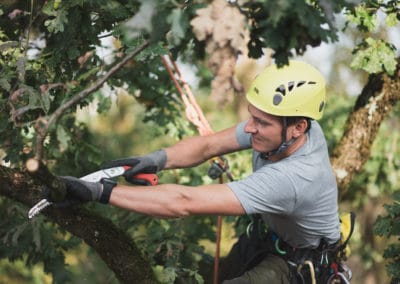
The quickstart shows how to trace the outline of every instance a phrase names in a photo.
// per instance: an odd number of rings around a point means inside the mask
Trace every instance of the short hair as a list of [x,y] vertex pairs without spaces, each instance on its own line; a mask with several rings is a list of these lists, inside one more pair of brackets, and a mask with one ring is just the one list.
[[307,123],[307,127],[305,131],[306,134],[310,129],[311,127],[311,121],[312,119],[308,117],[298,116],[287,116],[286,119],[286,125],[289,126],[293,125],[304,119],[305,119]]

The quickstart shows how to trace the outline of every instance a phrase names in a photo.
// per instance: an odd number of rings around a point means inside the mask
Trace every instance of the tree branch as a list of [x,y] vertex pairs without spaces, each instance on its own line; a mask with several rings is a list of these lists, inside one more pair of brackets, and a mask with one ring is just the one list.
[[66,110],[70,108],[94,92],[101,88],[104,83],[111,77],[129,61],[137,55],[142,51],[149,46],[150,42],[146,41],[134,51],[126,55],[120,62],[115,65],[103,76],[97,80],[95,82],[93,85],[85,89],[73,97],[68,101],[60,106],[49,118],[46,122],[41,125],[41,129],[37,131],[37,133],[35,157],[37,160],[41,160],[43,155],[43,144],[49,129],[54,125],[63,114]]
[[370,75],[367,83],[362,92],[358,98],[354,108],[348,117],[343,136],[334,150],[331,159],[332,165],[335,172],[338,184],[340,194],[342,197],[356,173],[360,172],[370,156],[370,150],[382,123],[394,106],[400,99],[400,71],[398,66],[394,76],[390,77],[385,73]]
[[41,161],[34,159],[28,159],[26,163],[26,167],[28,172],[34,180],[37,180],[48,187],[51,191],[50,190],[51,199],[55,201],[64,201],[66,193],[65,183],[57,177],[52,174],[48,169]]
[[[122,283],[157,283],[153,275],[149,261],[143,257],[140,251],[126,232],[118,228],[108,219],[92,213],[83,207],[78,207],[66,209],[58,209],[50,206],[42,212],[51,220],[74,235],[80,238],[97,252],[106,264],[115,274],[118,280]],[[30,176],[23,172],[2,166],[0,166],[0,195],[4,196],[21,203],[31,208],[40,198],[41,190],[41,184],[36,183]]]

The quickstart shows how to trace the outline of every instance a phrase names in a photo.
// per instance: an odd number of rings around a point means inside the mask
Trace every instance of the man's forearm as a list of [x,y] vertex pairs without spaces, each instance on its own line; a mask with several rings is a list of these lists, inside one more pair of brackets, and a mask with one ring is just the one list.
[[187,186],[172,184],[163,184],[151,187],[141,186],[135,186],[117,185],[113,190],[110,197],[109,204],[135,212],[158,217],[167,218],[182,217],[190,215],[206,214],[239,215],[244,214],[244,211],[236,197],[226,184],[215,184],[196,187]]
[[211,158],[214,157],[239,150],[240,148],[237,142],[236,137],[235,128],[233,127],[217,133],[206,136],[198,136],[185,139],[172,146],[165,149],[167,156],[167,161],[164,169],[185,168],[198,165]]

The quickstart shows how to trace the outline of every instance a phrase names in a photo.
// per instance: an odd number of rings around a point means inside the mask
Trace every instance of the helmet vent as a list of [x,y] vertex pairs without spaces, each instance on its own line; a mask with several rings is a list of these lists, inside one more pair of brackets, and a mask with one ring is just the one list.
[[[310,85],[314,85],[318,84],[314,81],[306,81],[302,80],[297,82],[295,81],[291,81],[287,82],[287,86],[284,84],[279,85],[275,90],[275,93],[272,99],[273,104],[274,106],[278,106],[282,101],[284,97],[287,94],[291,92],[296,88],[300,87],[306,84]],[[323,112],[322,111],[324,107],[324,102],[321,102],[320,106],[319,107],[319,112]],[[255,87],[254,90],[257,94],[259,94],[259,90]]]
[[281,94],[278,93],[274,95],[273,100],[273,104],[276,106],[280,104],[283,98]]
[[277,88],[276,89],[275,91],[281,93],[284,97],[286,94],[286,89],[284,85],[283,84],[281,85]]
[[293,88],[295,84],[293,81],[289,81],[291,82],[288,82],[288,88],[289,92],[292,91]]
[[323,109],[325,104],[323,100],[320,104],[319,111],[320,112],[322,112]]

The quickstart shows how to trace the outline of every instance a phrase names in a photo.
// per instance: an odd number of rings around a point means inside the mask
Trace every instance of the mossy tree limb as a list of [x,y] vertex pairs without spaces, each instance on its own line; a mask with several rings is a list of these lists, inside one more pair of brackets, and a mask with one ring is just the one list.
[[357,100],[353,109],[347,119],[344,130],[344,134],[334,149],[331,159],[332,165],[336,175],[339,188],[340,195],[343,196],[355,174],[359,173],[369,158],[372,145],[378,133],[381,124],[387,117],[393,107],[400,99],[400,71],[398,66],[394,76],[389,76],[384,73],[370,75],[366,84]]
[[[117,279],[122,283],[157,283],[154,277],[150,264],[147,260],[141,253],[127,233],[116,227],[111,221],[92,212],[81,206],[75,208],[63,209],[58,209],[50,206],[41,213],[44,214],[55,223],[72,234],[80,238],[96,251],[110,269],[114,272]],[[27,206],[27,210],[35,204],[42,198],[41,194],[42,182],[33,179],[26,173],[18,170],[0,166],[0,195],[4,196]]]

